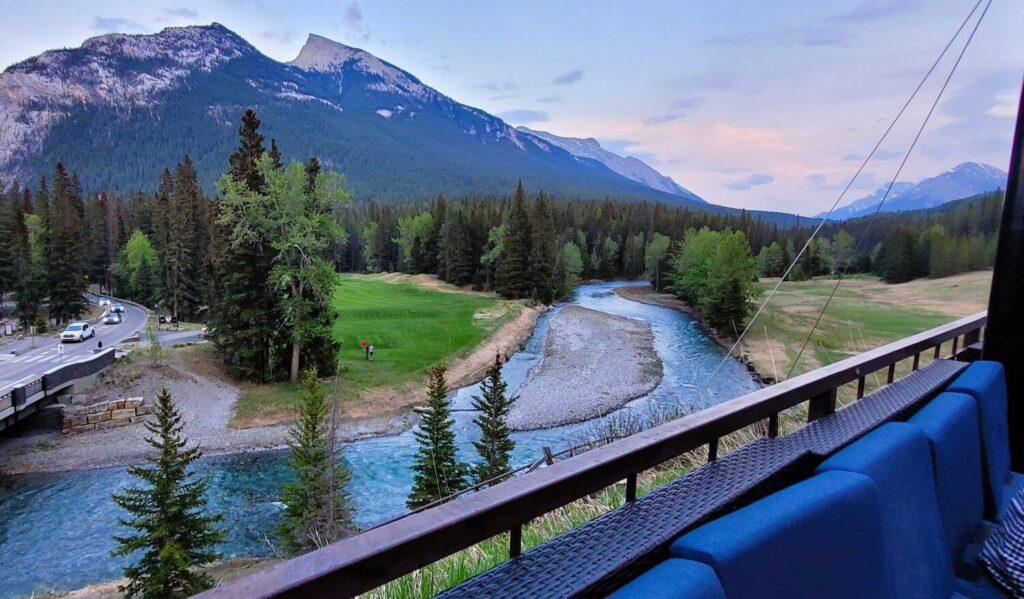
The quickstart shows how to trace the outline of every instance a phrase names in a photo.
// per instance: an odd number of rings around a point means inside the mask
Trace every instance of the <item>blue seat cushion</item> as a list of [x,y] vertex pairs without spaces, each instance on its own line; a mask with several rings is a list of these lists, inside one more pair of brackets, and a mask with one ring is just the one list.
[[1005,487],[1010,471],[1010,460],[1007,415],[1007,394],[1003,366],[997,362],[987,361],[978,361],[973,363],[950,384],[946,391],[965,393],[973,397],[977,403],[982,437],[983,462],[985,467],[987,514],[994,515],[1008,500]]
[[725,599],[726,595],[712,568],[702,563],[681,559],[668,559],[633,580],[608,597],[616,599],[627,599],[631,598],[646,599]]
[[835,597],[840,598],[882,597],[893,596],[887,584],[879,516],[879,500],[871,480],[861,475],[843,472],[827,472],[797,483],[691,531],[675,541],[670,548],[671,555],[704,563],[713,568],[727,596],[731,599],[774,597],[805,598]]
[[881,527],[887,573],[893,592],[900,598],[920,597],[924,598],[947,597],[952,593],[954,584],[953,566],[939,510],[929,441],[919,427],[906,423],[891,423],[881,426],[835,454],[819,466],[818,472],[842,471],[864,475],[870,479],[879,498]]
[[937,396],[909,420],[910,424],[917,426],[923,431],[930,443],[939,509],[950,554],[954,559],[962,554],[984,514],[980,436],[977,407],[973,397],[964,394],[947,392]]

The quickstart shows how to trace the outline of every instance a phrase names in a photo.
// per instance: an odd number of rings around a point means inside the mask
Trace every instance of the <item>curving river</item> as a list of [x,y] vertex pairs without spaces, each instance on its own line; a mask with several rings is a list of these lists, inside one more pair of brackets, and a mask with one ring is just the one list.
[[[0,597],[16,597],[35,592],[72,589],[120,577],[124,558],[110,558],[119,510],[110,499],[110,494],[133,483],[124,468],[106,468],[57,474],[20,475],[0,480]],[[692,317],[675,310],[625,300],[614,293],[614,287],[633,283],[612,282],[582,285],[571,300],[542,315],[525,348],[511,357],[502,370],[511,392],[540,359],[549,319],[562,307],[571,304],[648,321],[654,333],[655,348],[664,365],[664,379],[653,392],[622,407],[643,414],[660,407],[680,407],[691,411],[749,392],[758,386],[741,363],[730,358],[710,382],[705,380],[726,352],[703,332]],[[225,557],[272,554],[268,539],[275,524],[280,484],[288,478],[285,451],[204,458],[202,472],[211,479],[210,509],[222,513],[228,537],[221,550]],[[411,488],[410,465],[416,448],[411,430],[399,435],[366,439],[344,445],[342,453],[353,474],[350,487],[355,524],[364,528],[404,513],[405,498]],[[532,462],[542,457],[544,446],[558,452],[617,413],[602,418],[549,429],[515,433],[515,467]],[[456,433],[463,459],[471,462],[475,457],[471,442],[477,438],[472,412],[465,411],[478,389],[476,385],[457,390],[453,399]]]

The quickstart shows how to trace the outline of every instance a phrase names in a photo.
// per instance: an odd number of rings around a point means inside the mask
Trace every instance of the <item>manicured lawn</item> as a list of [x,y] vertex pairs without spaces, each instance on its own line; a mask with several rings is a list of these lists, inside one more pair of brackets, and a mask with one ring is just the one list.
[[[420,377],[433,365],[447,362],[470,351],[513,314],[518,306],[512,303],[466,293],[452,293],[436,291],[410,284],[386,282],[373,276],[345,276],[334,292],[333,303],[341,314],[333,329],[334,337],[343,343],[342,362],[345,384],[361,388],[396,384]],[[365,361],[360,342],[363,338],[375,346],[372,362]]]
[[[493,298],[479,293],[456,291],[440,291],[405,282],[395,282],[392,275],[348,275],[340,278],[332,300],[340,315],[333,328],[333,335],[342,343],[340,380],[330,388],[343,399],[343,415],[388,413],[398,408],[387,393],[364,393],[367,389],[419,384],[431,366],[441,363],[448,364],[471,351],[491,334],[519,313],[522,304]],[[236,404],[232,425],[243,428],[293,420],[298,386],[287,383],[266,385],[244,385]],[[373,361],[365,361],[360,342],[363,338],[375,346]]]

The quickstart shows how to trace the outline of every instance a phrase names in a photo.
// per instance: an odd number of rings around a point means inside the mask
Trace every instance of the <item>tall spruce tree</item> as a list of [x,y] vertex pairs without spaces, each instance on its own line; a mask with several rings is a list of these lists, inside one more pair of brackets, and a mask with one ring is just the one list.
[[82,245],[81,226],[82,222],[81,201],[75,180],[69,177],[63,164],[57,163],[54,175],[48,234],[49,253],[47,257],[50,317],[58,322],[64,322],[78,317],[87,308],[84,294],[86,287],[84,276],[84,253]]
[[202,192],[198,184],[196,172],[187,153],[176,168],[174,183],[164,224],[167,228],[165,240],[165,251],[163,269],[166,277],[163,290],[164,302],[174,316],[181,317],[194,315],[199,302],[200,267],[202,263],[196,238],[200,233]]
[[349,528],[350,511],[345,490],[351,474],[336,458],[334,433],[337,419],[336,406],[331,405],[314,369],[304,371],[299,399],[299,418],[289,431],[290,438],[288,442],[291,452],[289,465],[296,480],[282,485],[283,515],[277,527],[277,533],[287,553],[296,555],[339,540]]
[[553,274],[558,251],[556,235],[549,202],[545,195],[541,192],[534,204],[531,222],[531,249],[530,276],[534,286],[532,296],[537,301],[544,304],[550,304],[554,299],[555,291],[553,279]]
[[134,487],[113,495],[114,502],[131,516],[128,520],[120,519],[121,524],[134,530],[132,534],[115,537],[119,547],[111,553],[115,556],[139,556],[138,561],[124,570],[128,583],[118,589],[129,597],[187,597],[212,586],[214,581],[207,575],[194,570],[220,557],[214,548],[225,537],[225,533],[217,528],[222,516],[205,514],[208,481],[194,478],[192,466],[202,455],[198,447],[188,449],[182,433],[183,426],[167,389],[163,388],[157,396],[155,420],[144,423],[151,435],[146,440],[157,452],[147,457],[149,467],[133,466],[128,468],[128,473],[142,481],[143,487]]
[[429,382],[427,410],[414,434],[419,447],[414,459],[413,469],[414,477],[413,488],[406,502],[412,510],[445,498],[467,486],[467,467],[458,460],[453,427],[455,421],[451,419],[447,396],[448,391],[445,379],[445,367],[436,365],[428,373]]
[[[0,182],[0,297],[14,289],[18,266],[16,261],[17,255],[15,240],[15,212],[21,195],[8,193]],[[0,307],[0,314],[4,313]],[[16,184],[11,190],[16,189]]]
[[316,187],[316,181],[322,169],[320,161],[315,155],[309,158],[305,167],[306,183],[304,190],[307,196],[311,196],[314,194]]
[[509,298],[523,298],[530,297],[534,289],[534,285],[531,275],[531,250],[532,234],[526,195],[520,180],[509,209],[504,237],[503,253],[498,262],[495,274],[495,288],[498,293]]
[[473,421],[481,429],[481,439],[473,444],[483,461],[474,465],[474,473],[477,483],[503,477],[510,469],[511,455],[516,443],[510,437],[511,432],[507,422],[507,417],[512,405],[512,399],[506,396],[507,385],[502,378],[501,369],[502,363],[500,355],[496,355],[494,363],[490,366],[481,385],[481,395],[473,397],[473,406],[480,414]]
[[[275,379],[275,356],[280,344],[277,333],[278,311],[269,281],[274,255],[265,238],[264,231],[254,231],[242,238],[235,238],[236,229],[241,223],[241,214],[227,215],[219,212],[217,221],[218,249],[214,268],[216,281],[211,298],[211,339],[221,352],[225,366],[232,375],[246,380],[265,382]],[[257,159],[263,154],[262,137],[257,131],[260,121],[251,109],[246,111],[239,132],[239,147],[229,158],[229,177],[243,184],[252,193],[261,193],[265,186],[263,175],[257,165]]]

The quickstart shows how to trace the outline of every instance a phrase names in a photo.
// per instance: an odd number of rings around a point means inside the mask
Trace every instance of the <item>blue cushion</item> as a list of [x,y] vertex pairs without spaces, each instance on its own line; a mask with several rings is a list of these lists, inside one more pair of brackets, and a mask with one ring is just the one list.
[[951,556],[960,556],[970,541],[974,531],[984,514],[980,436],[977,407],[973,398],[965,394],[945,392],[936,397],[910,419],[910,423],[920,427],[930,442],[939,508]]
[[675,541],[669,550],[672,555],[705,563],[713,568],[729,599],[774,597],[805,598],[835,597],[840,598],[883,597],[892,596],[886,581],[878,498],[871,481],[862,475],[840,472],[828,472],[797,483],[691,531]]
[[640,598],[647,599],[677,598],[682,599],[725,599],[726,595],[713,570],[705,564],[683,559],[669,559],[657,565],[609,596],[615,599]]
[[1010,460],[1007,415],[1007,394],[1003,366],[997,362],[985,361],[973,362],[946,390],[968,394],[973,397],[977,403],[982,436],[983,459],[985,464],[987,513],[993,514],[1008,501],[1005,489],[1005,485],[1010,473]]
[[883,542],[887,572],[893,592],[900,598],[920,597],[924,598],[947,597],[953,591],[954,579],[951,555],[948,550],[939,508],[933,473],[930,443],[919,427],[905,423],[889,423],[878,428],[835,454],[818,467],[818,472],[843,471],[860,474],[870,478],[879,498]]

